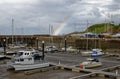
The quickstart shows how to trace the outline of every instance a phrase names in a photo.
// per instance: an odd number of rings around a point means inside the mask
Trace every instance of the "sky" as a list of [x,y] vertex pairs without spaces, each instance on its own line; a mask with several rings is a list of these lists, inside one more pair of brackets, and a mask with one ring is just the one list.
[[0,0],[0,34],[4,34],[11,35],[12,33],[12,19],[14,19],[13,26],[14,27],[13,34],[19,35],[22,34],[26,35],[43,34],[60,35],[70,33],[76,31],[80,32],[85,30],[85,29],[91,25],[98,23],[103,23],[107,22],[114,21],[114,23],[119,24],[120,22],[120,0]]

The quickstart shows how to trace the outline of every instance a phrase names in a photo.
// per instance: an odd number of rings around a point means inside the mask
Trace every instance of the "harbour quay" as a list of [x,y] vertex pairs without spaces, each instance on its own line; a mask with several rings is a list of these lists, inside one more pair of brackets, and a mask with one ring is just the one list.
[[[0,74],[1,79],[7,79],[5,78],[13,79],[17,79],[15,78],[22,79],[20,78],[27,79],[34,79],[32,78],[40,79],[38,78],[45,79],[59,79],[57,78],[62,79],[97,79],[95,78],[100,79],[119,79],[120,72],[119,71],[120,66],[119,65],[120,61],[115,60],[115,57],[110,57],[110,59],[114,59],[113,60],[109,60],[109,56],[105,58],[104,56],[98,57],[103,63],[103,66],[97,68],[87,69],[80,69],[79,64],[80,63],[86,59],[88,57],[83,57],[79,54],[75,54],[62,52],[59,52],[55,53],[46,53],[45,60],[50,62],[51,63],[51,67],[56,67],[56,69],[54,68],[52,69],[48,67],[46,71],[44,68],[32,70],[26,71],[16,71],[18,72],[11,71],[7,71],[6,69],[6,65],[5,63],[1,63],[0,68],[1,68],[0,72],[5,72]],[[1,60],[0,62],[5,61],[3,62],[8,61],[10,60],[8,60]],[[29,73],[31,74],[28,74]]]
[[[84,62],[87,58],[91,57],[89,56],[85,57],[81,55],[81,52],[86,51],[85,46],[86,42],[86,38],[81,38],[63,37],[58,37],[52,36],[54,37],[48,36],[33,36],[33,38],[31,41],[31,36],[25,36],[24,39],[25,40],[21,39],[21,35],[20,38],[16,40],[16,42],[18,42],[23,41],[26,46],[19,49],[20,48],[10,48],[6,46],[8,46],[12,43],[12,39],[8,39],[9,40],[7,43],[7,39],[5,37],[2,37],[1,41],[1,45],[5,46],[2,40],[6,39],[6,43],[5,41],[6,47],[6,51],[7,49],[10,53],[10,50],[15,51],[25,50],[27,48],[32,48],[40,50],[42,52],[43,50],[38,47],[42,47],[43,41],[44,40],[45,47],[46,46],[53,45],[56,46],[59,50],[55,52],[45,52],[45,61],[49,62],[50,64],[50,66],[45,68],[40,68],[31,70],[21,71],[8,71],[7,68],[7,62],[12,60],[10,59],[4,59],[0,60],[0,78],[3,79],[22,79],[20,78],[27,79],[34,79],[32,78],[41,79],[120,79],[120,61],[118,60],[119,56],[119,50],[118,43],[119,45],[119,39],[115,39],[117,41],[113,42],[110,42],[111,40],[113,41],[113,39],[111,38],[107,38],[107,41],[105,41],[106,39],[95,39],[97,40],[96,44],[96,48],[100,46],[102,46],[99,48],[102,48],[105,53],[105,54],[100,56],[92,57],[90,58],[98,58],[101,63],[102,61],[102,66],[98,67],[94,67],[89,69],[80,68],[80,63]],[[89,41],[88,47],[90,46],[89,45],[93,45],[89,47],[92,47],[88,49],[90,50],[95,47],[94,46],[93,42],[94,40],[94,38],[89,38],[88,41]],[[71,46],[75,49],[77,49],[80,51],[72,51],[67,49],[62,51],[60,49],[63,47],[69,48],[67,47]],[[108,46],[110,46],[110,43],[114,43],[113,46],[114,44],[113,48],[107,47]],[[99,41],[100,41],[104,44],[106,44],[106,46],[106,47],[102,45]],[[10,58],[14,55],[9,55],[5,56]],[[115,49],[114,46],[117,46],[118,48]],[[65,44],[65,38],[66,40],[66,47]],[[53,44],[52,44],[51,39],[53,42]],[[83,40],[84,42],[85,44],[83,44]],[[103,46],[104,48],[101,47]],[[15,38],[14,40],[15,42]],[[107,44],[105,43],[107,42]],[[2,51],[1,53],[3,53]]]
[[56,36],[54,35],[48,35],[50,34],[46,35],[45,34],[43,35],[0,35],[0,46],[3,46],[3,41],[5,40],[7,46],[13,44],[18,44],[20,43],[27,44],[27,46],[29,46],[36,47],[38,43],[38,46],[40,46],[43,40],[44,42],[45,40],[45,43],[47,46],[52,44],[53,45],[58,47],[59,48],[60,48],[64,47],[64,43],[66,38],[67,47],[71,46],[78,49],[86,49],[86,43],[88,39],[88,49],[90,49],[94,48],[94,47],[103,49],[109,52],[110,50],[108,49],[115,49],[111,52],[116,52],[116,53],[120,51],[116,49],[120,49],[119,47],[120,39],[120,38],[94,38],[78,37],[74,37],[67,35]]

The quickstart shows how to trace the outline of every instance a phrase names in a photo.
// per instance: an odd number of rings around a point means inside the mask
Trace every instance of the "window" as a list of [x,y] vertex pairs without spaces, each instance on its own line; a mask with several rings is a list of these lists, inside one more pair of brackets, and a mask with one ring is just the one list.
[[34,52],[30,53],[33,54],[34,54]]
[[19,62],[19,59],[14,60],[18,62]]
[[32,58],[28,58],[29,61],[33,59]]
[[20,61],[24,61],[24,59],[20,59]]

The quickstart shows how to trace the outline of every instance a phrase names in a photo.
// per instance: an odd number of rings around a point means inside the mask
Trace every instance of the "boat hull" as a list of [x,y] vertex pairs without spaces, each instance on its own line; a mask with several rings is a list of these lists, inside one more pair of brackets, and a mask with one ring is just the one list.
[[90,56],[91,55],[91,51],[86,51],[88,52],[81,52],[81,56]]
[[5,57],[5,55],[0,55],[0,60],[4,59]]
[[90,64],[89,65],[85,65],[84,68],[92,68],[102,66],[102,63],[100,62],[96,63]]
[[26,65],[18,64],[13,64],[9,67],[13,67],[15,70],[16,71],[25,70],[29,70],[38,68],[47,67],[49,66],[49,63],[40,63],[38,64],[24,64]]

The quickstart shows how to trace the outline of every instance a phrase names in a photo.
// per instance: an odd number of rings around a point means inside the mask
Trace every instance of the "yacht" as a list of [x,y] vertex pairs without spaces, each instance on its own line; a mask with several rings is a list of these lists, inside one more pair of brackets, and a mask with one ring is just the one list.
[[95,59],[91,58],[88,58],[87,61],[85,61],[80,64],[80,68],[86,69],[87,68],[92,68],[100,66],[102,66],[102,64],[98,59],[94,58]]
[[49,63],[44,61],[44,57],[42,56],[38,53],[34,51],[19,51],[19,53],[18,54],[14,56],[14,58],[11,63],[8,63],[8,69],[14,69],[16,71],[23,70],[27,70],[39,68],[45,67],[49,66]]

